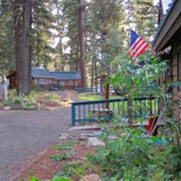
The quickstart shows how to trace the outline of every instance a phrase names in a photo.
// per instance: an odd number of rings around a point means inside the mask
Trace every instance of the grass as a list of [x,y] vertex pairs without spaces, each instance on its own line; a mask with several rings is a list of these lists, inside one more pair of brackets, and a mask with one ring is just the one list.
[[53,159],[55,161],[60,161],[67,160],[69,158],[65,155],[67,154],[63,154],[61,155],[52,155],[51,154],[50,159]]
[[83,163],[79,162],[69,162],[71,163],[64,164],[62,167],[63,172],[66,173],[66,176],[71,176],[75,175],[79,176],[84,174],[84,172],[85,172]]
[[61,145],[53,145],[52,149],[65,150],[67,150],[72,149],[72,145],[70,144],[65,144]]
[[[79,94],[79,98],[81,99],[93,101],[96,100],[102,100],[102,95],[92,94]],[[112,95],[111,96],[110,94],[109,99],[116,99],[120,98],[120,96]]]
[[[145,117],[149,115],[150,111],[149,109],[150,105],[150,104],[149,100],[144,100],[140,101],[133,101],[132,103],[133,111],[133,115],[140,115],[141,117]],[[115,102],[109,103],[109,108],[115,110],[117,112],[119,110],[120,115],[127,116],[128,106],[126,101],[122,102]],[[92,101],[101,100],[101,95],[89,94],[79,94],[79,97],[82,99],[84,99]],[[158,107],[155,103],[154,105],[154,101],[152,101],[152,110],[157,110],[158,108]],[[122,98],[119,96],[114,96],[112,95],[108,98],[111,99]],[[105,107],[105,104],[100,104],[100,108]]]

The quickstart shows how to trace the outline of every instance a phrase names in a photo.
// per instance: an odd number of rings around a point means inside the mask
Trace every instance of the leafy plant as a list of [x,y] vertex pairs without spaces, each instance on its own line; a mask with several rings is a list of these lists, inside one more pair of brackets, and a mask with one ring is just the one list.
[[70,144],[65,144],[61,145],[55,145],[51,148],[56,149],[65,150],[72,149],[72,145]]
[[6,106],[13,104],[13,102],[11,101],[5,101],[7,102],[2,102],[3,105]]
[[31,174],[35,174],[36,171],[34,170],[29,170],[30,175]]
[[15,97],[13,101],[15,102],[13,103],[20,104],[22,100],[22,98],[20,97]]
[[66,154],[65,153],[61,155],[52,155],[51,154],[50,159],[52,159],[56,161],[61,161],[69,159],[68,158]]
[[83,163],[77,162],[73,162],[65,164],[62,166],[62,169],[65,175],[67,176],[71,176],[76,175],[80,177],[80,176],[84,174],[85,170],[84,172],[84,167]]
[[[162,137],[151,137],[143,138],[141,130],[126,128],[117,125],[112,128],[106,128],[109,129],[102,138],[106,143],[106,147],[101,147],[97,150],[97,154],[88,153],[87,158],[91,163],[100,165],[104,171],[102,174],[102,178],[107,178],[111,180],[115,176],[119,181],[120,179],[127,180],[152,180],[152,178],[158,176],[158,175],[162,176],[162,180],[173,179],[177,178],[179,175],[179,163],[181,160],[181,152],[176,151],[177,147],[171,142],[164,143],[159,145],[157,144],[156,140],[162,140]],[[108,135],[112,134],[112,133],[116,134],[116,139],[108,139]]]
[[[45,180],[48,181],[72,181],[72,179],[67,177],[60,177],[56,176],[50,180]],[[31,177],[29,181],[44,181],[42,180],[37,179],[39,178],[34,177],[32,177],[32,179]],[[19,179],[21,180],[16,180],[19,181],[27,181],[24,179]]]
[[[172,95],[169,91],[170,87],[175,87],[181,84],[177,83],[170,83],[162,85],[155,84],[155,80],[158,80],[163,73],[169,68],[165,61],[160,62],[158,58],[151,57],[147,57],[148,62],[145,65],[134,67],[132,60],[121,60],[119,71],[117,71],[113,77],[109,80],[114,86],[122,88],[127,87],[128,91],[126,96],[131,100],[136,97],[151,95],[156,97],[159,101],[159,108],[162,113],[165,123],[165,127],[159,136],[152,136],[152,137],[143,134],[142,129],[137,129],[129,128],[124,124],[120,125],[120,123],[115,120],[114,124],[110,127],[106,126],[101,137],[107,146],[98,148],[97,154],[89,153],[87,156],[87,160],[92,163],[92,165],[98,164],[101,168],[102,172],[100,173],[104,181],[117,180],[137,180],[142,181],[146,180],[150,181],[155,180],[181,180],[181,176],[180,172],[181,168],[181,149],[180,145],[181,125],[177,118],[174,115],[174,109],[178,102],[172,99]],[[133,102],[128,108],[134,111],[143,112],[142,122],[148,115],[146,113],[148,108],[146,106],[143,108]],[[109,138],[114,134],[114,139]],[[124,122],[121,118],[118,121]],[[131,117],[127,118],[132,121]]]

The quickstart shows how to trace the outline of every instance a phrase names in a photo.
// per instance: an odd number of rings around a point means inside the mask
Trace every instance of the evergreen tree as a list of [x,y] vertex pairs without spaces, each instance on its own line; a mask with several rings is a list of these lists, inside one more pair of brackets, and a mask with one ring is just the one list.
[[12,4],[10,0],[1,0],[0,3],[0,65],[1,75],[5,74],[6,75],[10,69],[14,69],[15,68],[14,48],[15,43],[14,42],[14,28],[13,24],[12,12],[11,10]]

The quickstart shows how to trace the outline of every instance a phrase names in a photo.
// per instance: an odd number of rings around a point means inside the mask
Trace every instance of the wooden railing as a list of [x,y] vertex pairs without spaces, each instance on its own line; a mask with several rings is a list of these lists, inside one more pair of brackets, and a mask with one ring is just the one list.
[[[128,118],[128,99],[126,98],[121,98],[117,99],[113,99],[105,100],[94,101],[76,102],[72,103],[71,112],[72,110],[72,125],[74,125],[78,123],[89,121],[102,120],[102,121],[106,120],[110,120],[117,116],[121,117],[122,118]],[[150,98],[144,97],[141,97],[133,99],[132,104],[132,117],[136,118],[150,116],[150,114],[154,115],[158,114],[158,99],[154,97]]]

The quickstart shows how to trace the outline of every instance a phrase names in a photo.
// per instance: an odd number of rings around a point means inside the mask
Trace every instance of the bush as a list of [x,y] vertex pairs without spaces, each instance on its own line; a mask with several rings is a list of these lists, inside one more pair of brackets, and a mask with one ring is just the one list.
[[[166,141],[161,137],[148,137],[144,138],[141,130],[134,129],[121,127],[120,125],[116,125],[111,128],[107,128],[103,133],[102,138],[106,144],[106,147],[101,147],[97,150],[97,154],[88,154],[87,159],[93,164],[97,164],[101,166],[102,170],[105,170],[102,173],[103,180],[109,181],[110,180],[126,180],[124,181],[135,180],[143,181],[145,180],[149,181],[156,180],[160,181],[169,180],[180,180],[181,178],[180,168],[181,158],[181,148],[174,144],[170,136],[163,136],[168,140]],[[113,134],[116,136],[116,139],[109,139],[109,135]]]
[[15,97],[13,101],[15,102],[13,103],[20,104],[22,100],[21,97]]

